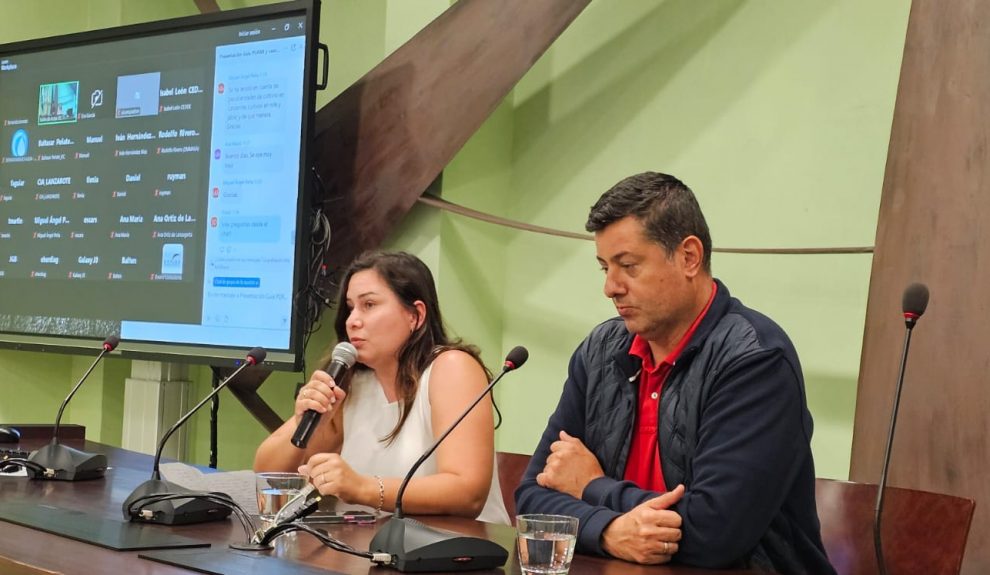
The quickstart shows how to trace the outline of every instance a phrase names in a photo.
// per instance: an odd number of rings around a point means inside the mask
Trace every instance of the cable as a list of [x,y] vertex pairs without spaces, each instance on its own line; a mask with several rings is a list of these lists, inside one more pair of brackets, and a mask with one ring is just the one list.
[[[505,227],[560,237],[583,240],[594,240],[592,234],[582,234],[534,225],[492,215],[456,204],[435,196],[423,195],[416,200],[421,203],[436,208],[481,221]],[[798,255],[844,254],[866,254],[874,252],[874,246],[855,246],[853,247],[793,248],[726,248],[712,247],[712,253],[757,254]]]
[[[376,554],[369,552],[358,551],[349,545],[331,536],[328,532],[312,528],[298,521],[311,514],[317,510],[322,497],[311,484],[308,489],[303,490],[289,501],[282,508],[275,516],[275,525],[264,531],[258,531],[251,541],[260,548],[269,547],[273,540],[285,534],[297,531],[303,531],[316,537],[325,545],[335,550],[366,558],[379,563],[391,563],[391,556],[387,554]],[[306,503],[298,508],[293,507],[301,498]],[[292,510],[283,517],[283,513],[288,509]],[[307,500],[315,492],[316,496]]]
[[293,522],[276,526],[259,542],[263,545],[269,544],[275,539],[290,532],[301,531],[307,533],[315,537],[325,545],[333,550],[365,558],[380,565],[389,565],[394,561],[389,553],[375,553],[357,550],[332,536],[326,531],[313,528],[300,522]]
[[491,397],[491,401],[494,408],[496,412],[498,419],[497,423],[494,425],[494,429],[498,430],[503,421],[501,412],[495,400],[494,391],[493,389],[490,393]]
[[[48,469],[37,463],[24,458],[8,458],[0,460],[0,468],[7,465],[11,465],[29,470],[36,476],[41,475],[47,475]],[[54,470],[52,470],[52,477],[54,474]]]
[[[319,330],[322,325],[320,321],[324,310],[331,307],[333,303],[333,295],[320,287],[321,279],[327,279],[327,270],[324,262],[330,247],[332,235],[329,219],[323,211],[322,202],[315,200],[311,207],[312,211],[308,255],[308,260],[305,264],[306,268],[305,283],[295,295],[295,308],[299,310],[300,318],[303,322],[303,350],[307,348],[312,334]],[[313,199],[326,198],[326,186],[314,165],[310,170],[317,191]],[[335,283],[331,279],[327,282],[331,292],[335,287]],[[302,367],[304,375],[306,371],[304,353]]]

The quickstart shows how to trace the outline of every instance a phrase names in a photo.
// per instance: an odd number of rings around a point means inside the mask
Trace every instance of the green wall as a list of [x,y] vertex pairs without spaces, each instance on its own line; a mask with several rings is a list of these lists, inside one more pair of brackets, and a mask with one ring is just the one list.
[[[706,213],[716,247],[803,247],[872,245],[909,6],[909,1],[652,1],[624,2],[622,11],[607,3],[592,3],[514,91],[513,169],[507,215],[532,223],[581,231],[588,208],[602,192],[626,175],[646,170],[668,171],[694,188]],[[802,358],[810,405],[817,424],[813,446],[820,476],[847,478],[857,380],[871,256],[781,256],[716,254],[712,269],[742,301],[774,318],[789,332]],[[505,450],[531,451],[559,391],[567,357],[590,327],[615,314],[604,297],[593,245],[514,232],[508,248],[506,274],[504,348],[518,341],[531,347],[532,364],[501,392],[504,405],[512,405],[499,445]]]
[[[909,0],[794,0],[788,1],[597,0],[567,29],[445,170],[439,190],[446,199],[495,214],[543,226],[581,232],[588,208],[601,192],[626,175],[649,169],[674,173],[694,188],[707,214],[716,247],[800,247],[872,245],[909,4]],[[521,343],[531,350],[530,364],[501,383],[497,395],[505,421],[497,436],[499,449],[531,452],[559,395],[569,354],[592,326],[614,314],[603,295],[593,243],[514,231],[416,205],[386,244],[417,253],[434,269],[450,330],[481,347],[487,362],[496,367],[506,350]],[[820,476],[845,478],[847,473],[871,256],[780,256],[715,254],[712,267],[736,297],[772,317],[789,332],[801,356],[817,430],[813,444]],[[318,99],[322,106],[446,8],[447,0],[337,0],[323,2],[322,35],[331,48],[331,88]],[[0,42],[193,13],[193,0],[154,2],[119,0],[40,0],[30,3],[1,0]],[[0,350],[0,420],[46,421],[89,359]],[[107,363],[77,396],[66,420],[86,424],[91,438],[119,444],[123,381],[130,363],[118,359]],[[220,465],[229,468],[247,467],[264,430],[227,394],[221,408]],[[261,393],[282,414],[291,411],[291,393],[301,374],[274,374]],[[202,464],[207,458],[207,415],[193,419],[191,460]],[[328,328],[314,336],[307,355],[310,366],[332,340]],[[194,368],[195,398],[209,390],[210,369]],[[262,3],[226,0],[224,9]]]

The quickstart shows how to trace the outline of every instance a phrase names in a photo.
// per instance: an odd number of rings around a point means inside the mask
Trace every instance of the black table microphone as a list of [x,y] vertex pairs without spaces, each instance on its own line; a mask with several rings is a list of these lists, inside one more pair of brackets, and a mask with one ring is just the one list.
[[887,571],[882,549],[881,534],[881,517],[891,451],[906,365],[912,331],[918,320],[924,313],[927,307],[929,299],[929,289],[922,283],[913,283],[905,289],[902,301],[902,309],[906,328],[904,344],[901,359],[895,393],[891,419],[887,439],[881,477],[878,489],[874,520],[874,542],[879,571],[880,575],[886,575]]
[[32,476],[37,479],[74,481],[104,477],[107,466],[106,455],[88,453],[60,444],[58,440],[58,434],[64,410],[73,396],[106,354],[114,350],[120,343],[119,337],[111,334],[103,341],[101,351],[61,404],[56,418],[51,443],[31,453],[28,459],[44,468],[45,472],[37,472]]
[[[255,347],[248,352],[244,362],[209,394],[174,424],[163,436],[158,445],[153,464],[151,479],[140,484],[125,500],[122,507],[124,518],[131,521],[172,525],[179,524],[189,524],[224,519],[230,515],[232,508],[207,499],[193,497],[203,492],[195,492],[162,480],[160,470],[160,461],[165,444],[172,434],[176,431],[199,409],[213,398],[247,367],[263,362],[267,354],[263,347]],[[159,501],[154,501],[153,497],[190,492],[191,498]],[[230,499],[226,494],[214,493],[214,495]],[[139,505],[135,505],[142,500],[146,500]]]
[[[329,365],[324,370],[332,377],[334,381],[340,383],[342,376],[357,362],[357,349],[349,342],[340,342],[334,347]],[[295,433],[291,439],[291,443],[298,448],[306,447],[321,418],[321,413],[311,409],[304,413]]]
[[433,529],[420,522],[403,516],[401,504],[403,495],[407,485],[418,468],[430,457],[440,444],[468,414],[490,391],[505,374],[522,366],[528,358],[528,350],[518,345],[507,354],[502,371],[413,465],[404,478],[397,492],[394,516],[376,533],[368,549],[373,553],[384,553],[391,556],[391,562],[386,564],[402,572],[419,572],[430,571],[453,572],[484,569],[494,569],[505,564],[509,553],[499,545],[486,539],[465,536],[450,532]]

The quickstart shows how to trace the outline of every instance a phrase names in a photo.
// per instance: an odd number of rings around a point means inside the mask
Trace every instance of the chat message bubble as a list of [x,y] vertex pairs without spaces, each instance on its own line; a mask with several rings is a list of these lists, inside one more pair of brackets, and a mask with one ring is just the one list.
[[219,218],[218,222],[220,242],[225,243],[274,243],[278,241],[281,233],[280,218],[273,216],[226,216]]

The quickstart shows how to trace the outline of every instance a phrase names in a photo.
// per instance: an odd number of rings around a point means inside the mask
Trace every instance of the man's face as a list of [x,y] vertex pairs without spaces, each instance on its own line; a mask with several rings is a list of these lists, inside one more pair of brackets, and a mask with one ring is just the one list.
[[695,294],[690,279],[697,275],[697,270],[683,244],[669,257],[663,247],[647,238],[643,224],[633,216],[628,216],[595,233],[597,258],[605,274],[604,294],[611,299],[628,330],[652,341],[662,341],[679,335],[683,323],[693,321]]

